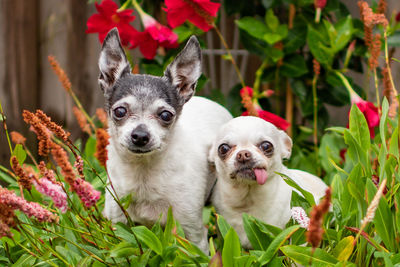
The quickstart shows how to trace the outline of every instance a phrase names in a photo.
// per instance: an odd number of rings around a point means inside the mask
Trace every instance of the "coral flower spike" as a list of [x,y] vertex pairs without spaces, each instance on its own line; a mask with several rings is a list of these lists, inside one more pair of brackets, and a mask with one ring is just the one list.
[[214,19],[217,15],[220,5],[219,3],[215,3],[208,0],[165,0],[165,4],[167,8],[165,10],[167,13],[167,18],[169,25],[173,28],[180,26],[182,24],[187,20],[188,20],[196,26],[202,30],[206,32],[212,28],[213,28],[212,23]]
[[88,19],[87,24],[87,28],[86,33],[98,33],[100,42],[102,43],[109,30],[117,26],[120,36],[121,40],[123,46],[128,46],[131,41],[132,43],[132,36],[137,32],[129,23],[135,19],[135,16],[131,15],[134,10],[127,9],[122,11],[118,11],[118,5],[114,1],[110,0],[103,0],[100,4],[96,3],[95,4],[98,13],[94,14]]

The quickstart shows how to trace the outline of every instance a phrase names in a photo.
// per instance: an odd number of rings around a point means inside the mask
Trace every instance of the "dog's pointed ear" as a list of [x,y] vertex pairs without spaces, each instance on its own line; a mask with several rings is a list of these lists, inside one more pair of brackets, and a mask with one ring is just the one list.
[[202,58],[200,45],[196,37],[192,35],[184,48],[177,56],[174,60],[166,69],[164,74],[167,79],[177,88],[178,92],[182,99],[186,102],[191,98],[194,93],[197,81],[201,74],[201,58]]
[[110,30],[104,40],[101,51],[99,59],[99,65],[100,73],[98,81],[101,88],[106,95],[108,89],[112,88],[116,81],[125,74],[130,72],[130,66],[123,49],[121,45],[119,34],[117,28],[112,28],[114,29]]
[[280,137],[282,150],[281,157],[283,159],[289,159],[291,155],[293,143],[292,144],[292,140],[287,134],[287,133],[281,130],[279,130]]

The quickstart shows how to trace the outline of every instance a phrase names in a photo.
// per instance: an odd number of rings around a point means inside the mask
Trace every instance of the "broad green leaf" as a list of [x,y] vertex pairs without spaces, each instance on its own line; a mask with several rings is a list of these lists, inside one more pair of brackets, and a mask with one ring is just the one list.
[[389,143],[389,154],[390,154],[394,155],[397,159],[400,157],[399,150],[399,129],[400,128],[396,127],[393,132]]
[[35,263],[36,259],[33,255],[27,254],[25,254],[20,257],[17,262],[16,262],[11,266],[16,267],[31,266]]
[[218,229],[220,232],[223,238],[225,239],[226,234],[227,234],[231,227],[223,217],[222,215],[217,214],[216,217],[217,217],[217,221]]
[[332,250],[332,255],[338,259],[340,261],[347,261],[351,255],[353,251],[354,247],[353,243],[355,238],[352,236],[348,236],[339,241],[339,242],[335,247],[333,251]]
[[294,78],[295,77],[299,77],[309,72],[308,71],[305,61],[303,57],[297,54],[294,55],[284,59],[282,66],[280,68],[281,74],[286,77]]
[[172,240],[172,231],[175,225],[175,224],[172,211],[172,207],[171,206],[168,210],[167,221],[165,226],[164,235],[164,239],[163,239],[165,243],[164,246],[167,246]]
[[355,164],[360,163],[364,166],[368,165],[367,164],[367,155],[366,151],[362,148],[361,147],[355,138],[350,132],[349,130],[345,130],[344,134],[344,138],[345,142],[348,146],[347,154],[348,154],[350,158],[354,163]]
[[131,228],[133,232],[142,243],[146,244],[147,248],[148,247],[159,255],[163,254],[162,253],[162,246],[161,242],[154,233],[150,231],[147,227],[143,226],[137,226]]
[[239,28],[245,31],[249,34],[255,38],[260,39],[262,40],[265,34],[268,33],[268,29],[266,25],[263,22],[252,17],[244,17],[240,19],[235,21]]
[[130,231],[130,230],[125,224],[121,223],[117,223],[115,226],[116,230],[114,231],[115,233],[115,235],[132,244],[137,244],[136,240],[134,236]]
[[333,48],[335,52],[339,52],[341,50],[347,45],[351,38],[354,32],[352,19],[350,15],[345,18],[338,21],[335,26],[336,32],[337,34],[334,40],[334,43]]
[[316,250],[312,253],[312,247],[306,247],[290,245],[286,245],[288,246],[281,247],[281,251],[288,257],[296,262],[305,266],[309,266],[311,261],[313,267],[321,267],[334,266],[339,261],[325,251],[319,248],[314,249]]
[[254,266],[255,263],[257,259],[255,256],[251,255],[246,255],[244,256],[240,256],[235,258],[235,266],[240,267],[249,267]]
[[233,228],[230,228],[226,235],[224,240],[224,244],[222,252],[222,258],[223,266],[234,266],[235,264],[235,258],[240,256],[241,254],[241,248],[239,238],[237,234]]
[[[392,214],[385,197],[382,197],[380,201],[373,220],[377,234],[381,237],[383,242],[388,249],[392,251],[396,250],[393,237],[395,236],[393,220]],[[369,204],[376,193],[377,189],[376,187],[370,179],[368,179],[366,185],[368,196]]]
[[368,125],[363,113],[360,111],[358,107],[354,104],[351,108],[349,120],[349,126],[350,132],[361,148],[366,152],[370,147],[370,135]]
[[299,225],[293,225],[283,230],[271,243],[263,254],[258,260],[259,261],[261,265],[267,264],[274,256],[282,245],[286,242],[287,238],[288,240],[292,234],[297,231],[300,227]]
[[138,248],[130,243],[126,242],[121,242],[110,250],[110,257],[128,257],[135,254],[138,250]]
[[267,42],[268,44],[272,45],[281,40],[282,40],[282,36],[278,33],[268,32],[263,35],[263,40]]
[[389,36],[387,40],[388,46],[393,47],[400,47],[400,31],[398,31],[393,34],[394,35]]
[[308,26],[307,37],[307,43],[313,55],[318,62],[324,65],[330,66],[332,63],[333,58],[334,54],[332,50],[326,46],[324,44],[324,40],[325,42],[323,35],[321,34],[311,26]]
[[17,144],[14,149],[13,154],[17,159],[20,165],[21,163],[21,166],[24,162],[26,158],[27,154],[22,145],[21,144]]
[[273,9],[268,9],[267,13],[266,11],[265,20],[266,24],[268,27],[272,32],[276,32],[279,26],[279,21],[278,17],[274,15]]
[[313,206],[315,205],[315,201],[313,195],[299,186],[297,183],[288,176],[282,173],[278,173],[278,172],[276,173],[283,177],[285,182],[290,186],[294,188],[300,192],[308,202],[311,206]]
[[255,250],[266,250],[267,247],[270,240],[270,237],[266,234],[260,230],[253,217],[245,213],[243,213],[243,221],[244,229],[249,240]]
[[387,150],[386,143],[386,138],[385,134],[387,126],[387,116],[389,108],[389,105],[387,100],[386,97],[385,97],[382,102],[381,111],[381,115],[379,128],[381,141],[382,146],[384,149],[385,154]]

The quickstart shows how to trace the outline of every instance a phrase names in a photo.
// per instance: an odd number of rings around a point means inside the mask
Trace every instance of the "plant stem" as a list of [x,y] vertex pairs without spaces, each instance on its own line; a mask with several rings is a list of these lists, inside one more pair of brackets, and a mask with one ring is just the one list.
[[378,84],[378,79],[377,75],[376,68],[374,68],[374,79],[375,89],[377,105],[379,112],[380,114],[381,110],[379,91]]
[[318,75],[314,75],[313,81],[312,82],[313,102],[313,139],[315,150],[316,151],[318,151],[318,137],[317,135],[318,131],[317,126],[318,128],[318,106],[317,89],[317,85]]
[[1,102],[0,100],[0,111],[1,119],[3,123],[3,127],[5,131],[11,155],[13,154],[13,151],[9,135],[7,126],[6,122],[6,118],[4,114]]
[[242,87],[245,87],[245,83],[243,78],[237,65],[230,51],[230,49],[224,38],[219,30],[215,24],[213,24],[214,29],[226,50],[230,60],[231,61],[236,72]]
[[265,69],[268,65],[268,62],[266,58],[262,63],[260,67],[257,70],[255,74],[255,80],[253,86],[253,97],[257,99],[257,97],[258,99],[260,94],[259,89],[261,82],[261,78],[263,73]]

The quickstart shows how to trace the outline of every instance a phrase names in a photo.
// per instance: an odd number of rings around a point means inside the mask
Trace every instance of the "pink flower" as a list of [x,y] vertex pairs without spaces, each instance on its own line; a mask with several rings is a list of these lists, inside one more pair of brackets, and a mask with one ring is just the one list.
[[[283,130],[286,130],[290,125],[290,123],[286,121],[286,120],[279,116],[270,112],[262,110],[263,109],[257,109],[258,115],[261,118],[273,124],[277,127]],[[248,111],[244,111],[241,116],[249,116],[249,115]]]
[[209,0],[165,0],[165,4],[167,8],[165,10],[167,13],[167,18],[169,25],[173,28],[179,26],[188,20],[196,26],[206,32],[212,28],[212,24],[214,19],[217,15],[220,5],[219,3],[214,3]]
[[120,35],[122,45],[126,46],[130,43],[134,42],[133,35],[138,32],[130,24],[136,17],[130,14],[134,11],[133,10],[127,9],[122,11],[118,11],[118,5],[114,1],[110,0],[103,0],[100,4],[96,3],[95,4],[98,13],[94,14],[88,19],[87,24],[87,28],[86,33],[98,33],[100,42],[102,43],[107,34],[112,28],[117,27]]
[[167,48],[174,48],[178,47],[178,35],[173,32],[172,30],[156,21],[153,17],[145,13],[142,13],[141,16],[145,30],[144,32],[140,32],[135,34],[135,38],[136,42],[134,46],[138,46],[143,55],[147,59],[153,59],[159,46]]
[[86,181],[80,178],[76,178],[78,179],[75,179],[72,185],[72,188],[77,194],[86,207],[90,207],[96,204],[97,201],[100,197],[100,192],[94,189],[92,185]]
[[369,129],[371,138],[374,138],[375,133],[374,132],[374,128],[378,126],[380,121],[379,112],[378,108],[372,103],[364,100],[358,95],[353,91],[351,92],[350,93],[351,99],[351,103],[356,105],[364,115],[366,119]]
[[36,180],[33,180],[33,184],[34,184],[36,189],[41,193],[52,198],[53,201],[55,206],[60,209],[61,213],[65,213],[68,207],[67,200],[67,196],[63,189],[60,185],[52,183],[51,181],[46,178],[41,178],[38,183]]
[[293,207],[291,210],[291,216],[298,224],[299,222],[300,227],[307,229],[309,225],[310,220],[306,213],[304,209],[300,207]]
[[314,4],[315,8],[319,8],[323,9],[326,5],[327,4],[327,0],[314,0]]
[[58,220],[58,217],[37,203],[33,202],[29,202],[22,198],[16,195],[15,193],[4,188],[0,188],[0,203],[7,205],[14,210],[17,209],[21,211],[30,217],[35,217],[40,222],[53,222]]

